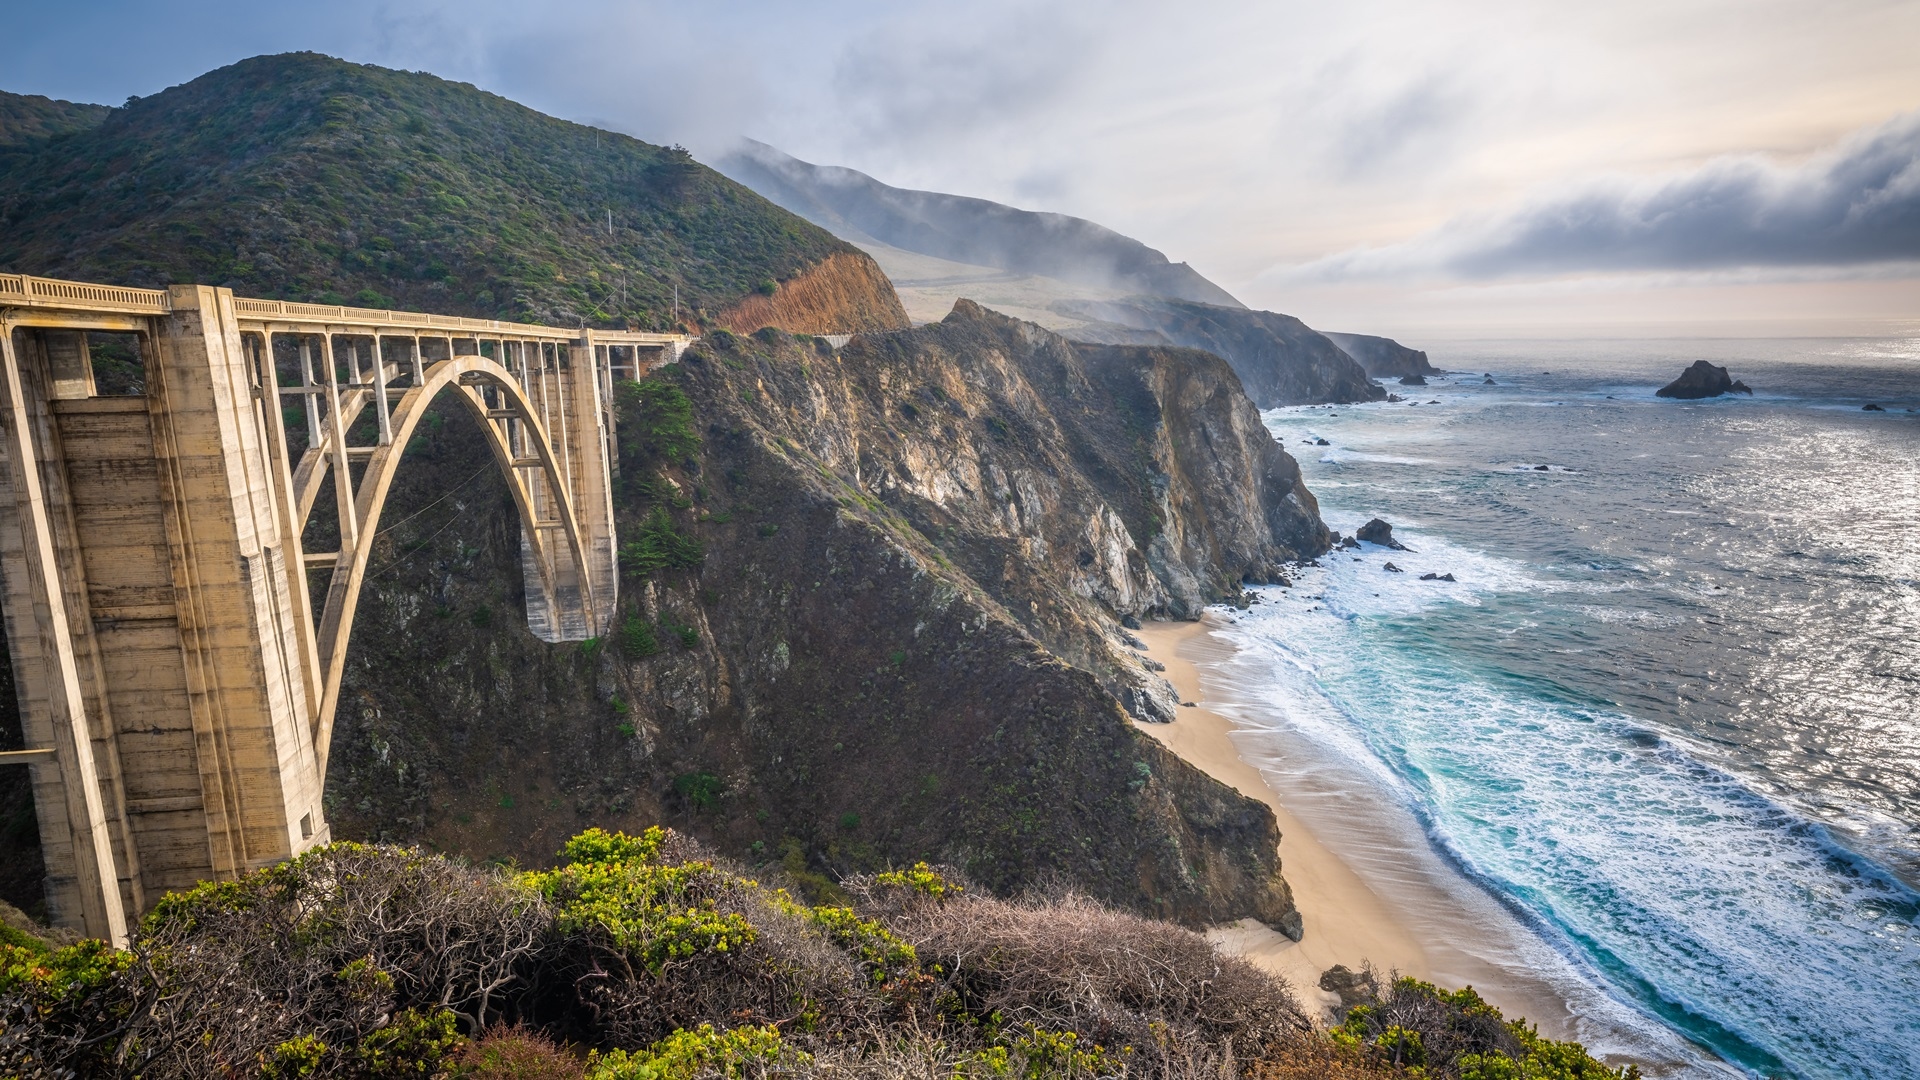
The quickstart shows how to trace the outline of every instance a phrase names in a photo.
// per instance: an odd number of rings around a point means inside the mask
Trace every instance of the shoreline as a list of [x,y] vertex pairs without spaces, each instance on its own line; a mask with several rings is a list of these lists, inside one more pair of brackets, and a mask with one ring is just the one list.
[[1238,727],[1224,715],[1207,708],[1206,684],[1199,665],[1230,656],[1234,647],[1211,636],[1207,621],[1148,623],[1136,634],[1147,643],[1147,654],[1167,667],[1164,673],[1185,702],[1175,721],[1165,724],[1134,723],[1191,765],[1273,810],[1281,833],[1281,869],[1303,918],[1305,933],[1298,943],[1251,919],[1210,929],[1206,935],[1219,946],[1287,979],[1304,1004],[1328,1013],[1340,1003],[1337,996],[1316,986],[1321,973],[1338,964],[1356,971],[1370,961],[1383,977],[1391,971],[1429,981],[1435,976],[1428,952],[1393,914],[1379,894],[1293,814],[1258,769],[1242,757],[1231,736]]
[[1313,766],[1299,776],[1300,763],[1317,755],[1288,748],[1273,706],[1238,685],[1232,667],[1241,650],[1223,635],[1221,616],[1209,611],[1197,622],[1147,622],[1138,634],[1186,703],[1172,724],[1134,724],[1187,762],[1272,809],[1281,831],[1281,867],[1303,919],[1304,937],[1298,944],[1249,918],[1207,931],[1214,944],[1288,980],[1303,1004],[1332,1019],[1339,998],[1317,986],[1320,973],[1336,963],[1356,970],[1369,961],[1383,978],[1395,972],[1454,990],[1470,985],[1509,1019],[1525,1018],[1547,1038],[1579,1040],[1617,1064],[1632,1060],[1651,1078],[1691,1072],[1697,1061],[1666,1032],[1652,1032],[1579,975],[1500,904],[1450,865],[1373,793]]

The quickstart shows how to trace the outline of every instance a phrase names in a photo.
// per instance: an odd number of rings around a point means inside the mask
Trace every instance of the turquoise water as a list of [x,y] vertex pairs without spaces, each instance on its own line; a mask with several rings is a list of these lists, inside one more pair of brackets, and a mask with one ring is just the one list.
[[[1268,426],[1301,462],[1329,524],[1349,534],[1368,517],[1385,516],[1412,551],[1335,552],[1241,618],[1228,632],[1271,662],[1274,696],[1313,718],[1292,731],[1363,765],[1377,796],[1404,803],[1440,852],[1510,907],[1585,980],[1755,1076],[1920,1078],[1920,411],[1920,340],[1791,341],[1490,343],[1435,350],[1435,364],[1474,373],[1399,391],[1409,403],[1272,410]],[[1697,404],[1659,400],[1651,391],[1700,356],[1726,365],[1757,394]],[[1417,580],[1422,573],[1454,573],[1457,583]]]

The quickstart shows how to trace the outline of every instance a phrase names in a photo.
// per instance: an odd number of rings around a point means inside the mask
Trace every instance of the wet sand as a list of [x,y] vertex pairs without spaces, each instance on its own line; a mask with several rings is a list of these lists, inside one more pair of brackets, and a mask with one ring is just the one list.
[[1250,919],[1210,930],[1210,940],[1287,979],[1303,1002],[1330,1016],[1338,998],[1317,988],[1320,972],[1337,963],[1356,970],[1368,961],[1383,975],[1395,971],[1451,988],[1471,985],[1510,1018],[1526,1017],[1550,1038],[1578,1039],[1617,1062],[1635,1060],[1652,1077],[1692,1073],[1700,1061],[1668,1032],[1653,1029],[1598,991],[1492,898],[1443,861],[1426,842],[1403,808],[1381,803],[1379,796],[1291,745],[1270,704],[1243,684],[1248,673],[1236,670],[1237,649],[1218,629],[1221,616],[1210,612],[1202,622],[1150,622],[1138,634],[1186,703],[1173,723],[1136,725],[1194,766],[1273,809],[1281,832],[1281,865],[1305,924],[1299,944]]
[[1304,939],[1297,943],[1251,919],[1213,929],[1208,936],[1217,943],[1288,979],[1305,1002],[1331,1007],[1338,999],[1316,987],[1320,974],[1337,963],[1356,970],[1369,961],[1383,973],[1392,970],[1427,980],[1434,976],[1424,947],[1391,916],[1383,900],[1291,813],[1257,770],[1242,758],[1231,737],[1233,722],[1205,707],[1205,693],[1194,660],[1232,647],[1208,637],[1203,622],[1148,623],[1138,635],[1147,642],[1149,655],[1167,666],[1166,676],[1192,708],[1182,707],[1174,723],[1136,725],[1189,763],[1272,809],[1280,827],[1282,870],[1304,919]]

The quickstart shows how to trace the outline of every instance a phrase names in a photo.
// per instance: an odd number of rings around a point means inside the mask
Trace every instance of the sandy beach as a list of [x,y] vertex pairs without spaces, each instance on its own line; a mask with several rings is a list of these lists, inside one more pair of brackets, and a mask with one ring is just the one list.
[[1249,797],[1263,801],[1274,811],[1282,834],[1281,865],[1304,919],[1305,935],[1298,944],[1252,920],[1213,929],[1208,936],[1217,943],[1286,978],[1306,1002],[1332,1007],[1338,998],[1316,987],[1320,974],[1337,963],[1356,970],[1367,961],[1384,973],[1391,970],[1429,980],[1434,975],[1425,948],[1391,915],[1381,898],[1292,814],[1255,768],[1242,759],[1230,736],[1235,726],[1225,717],[1206,708],[1206,694],[1195,661],[1231,647],[1208,636],[1205,622],[1157,622],[1146,624],[1138,635],[1147,642],[1149,655],[1167,666],[1165,674],[1192,707],[1182,707],[1174,723],[1136,725],[1187,761]]

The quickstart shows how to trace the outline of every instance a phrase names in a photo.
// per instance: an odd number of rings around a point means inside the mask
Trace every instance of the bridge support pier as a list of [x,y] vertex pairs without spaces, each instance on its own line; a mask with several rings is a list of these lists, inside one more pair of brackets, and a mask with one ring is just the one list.
[[302,651],[285,566],[287,544],[261,435],[256,375],[242,349],[229,295],[202,286],[172,289],[170,315],[152,321],[142,343],[148,391],[144,397],[95,397],[60,364],[63,331],[30,329],[7,334],[4,490],[0,490],[0,575],[5,578],[7,627],[27,744],[56,751],[32,762],[46,870],[49,916],[98,936],[123,941],[128,920],[164,892],[277,861],[326,839]]

